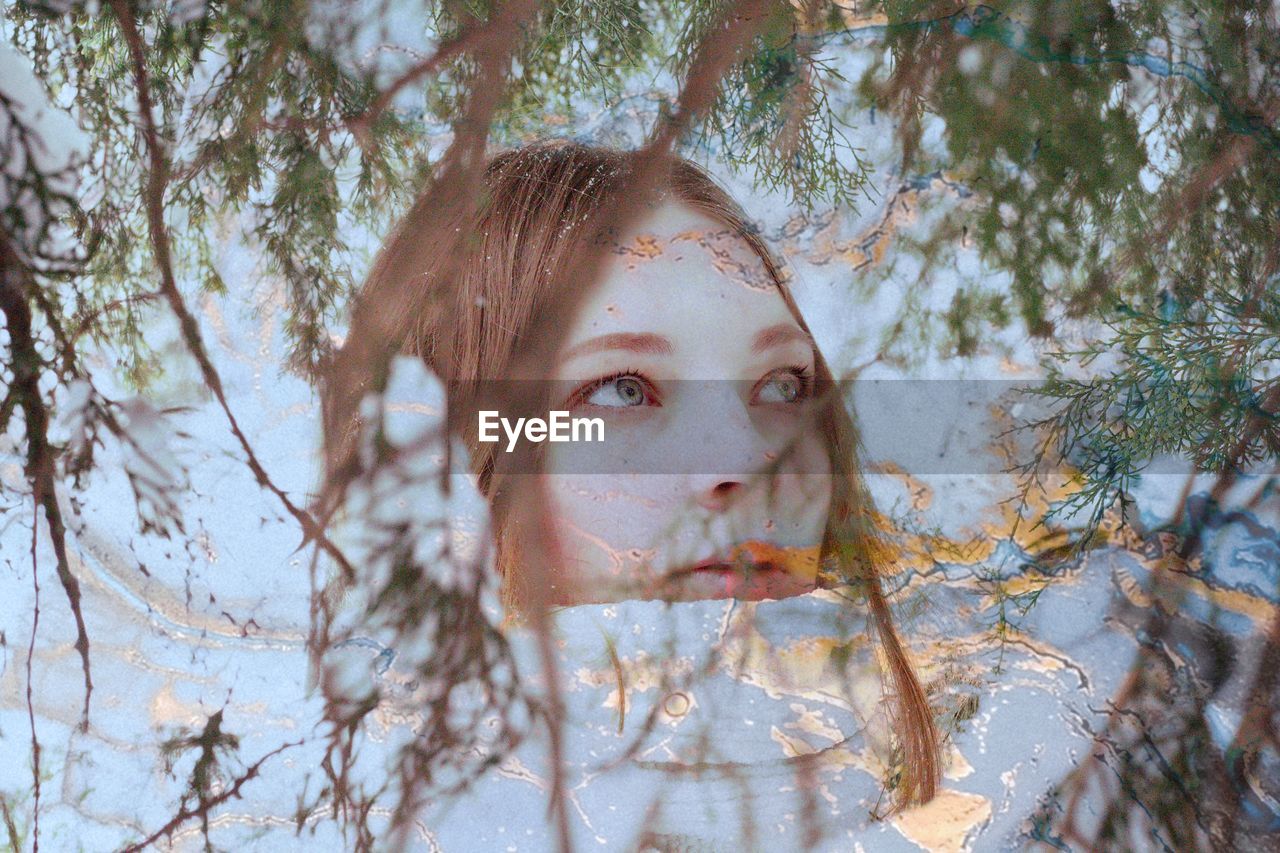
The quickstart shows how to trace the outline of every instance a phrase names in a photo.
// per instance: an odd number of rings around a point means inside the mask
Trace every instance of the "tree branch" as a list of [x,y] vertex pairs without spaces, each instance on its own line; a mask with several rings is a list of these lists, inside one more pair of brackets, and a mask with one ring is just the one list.
[[[44,509],[57,564],[57,574],[75,619],[77,634],[75,647],[81,658],[85,688],[81,727],[85,732],[88,728],[90,700],[93,688],[89,659],[89,641],[81,608],[81,592],[78,580],[70,571],[66,545],[66,529],[55,491],[55,460],[57,452],[48,439],[49,416],[39,387],[41,358],[32,332],[32,313],[26,297],[37,286],[6,234],[0,233],[0,309],[5,315],[9,341],[10,368],[13,374],[12,391],[23,410],[27,443],[26,475],[32,486],[35,507]],[[38,526],[38,512],[32,527]]]
[[197,363],[205,384],[214,395],[247,459],[247,463],[260,486],[274,494],[303,529],[304,543],[314,541],[338,564],[345,574],[353,576],[354,570],[340,550],[330,540],[310,513],[294,504],[287,494],[272,481],[241,428],[227,400],[220,377],[206,351],[196,318],[186,306],[175,280],[171,257],[171,245],[164,219],[164,196],[168,184],[169,166],[155,122],[143,41],[131,8],[125,0],[112,0],[111,6],[118,20],[131,56],[141,124],[149,161],[145,198],[151,241],[160,277],[160,290],[178,320],[186,347]]
[[126,847],[122,853],[137,853],[154,843],[163,836],[171,836],[179,826],[190,819],[198,817],[207,820],[209,811],[233,798],[238,798],[244,785],[256,778],[263,764],[271,758],[287,750],[301,745],[303,741],[299,740],[284,744],[268,752],[252,765],[225,790],[216,796],[201,801],[198,807],[192,808],[185,807],[166,824],[142,841]]

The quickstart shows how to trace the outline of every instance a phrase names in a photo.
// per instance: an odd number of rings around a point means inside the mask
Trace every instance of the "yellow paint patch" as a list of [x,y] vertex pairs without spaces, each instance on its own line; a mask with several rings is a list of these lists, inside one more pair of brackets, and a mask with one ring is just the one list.
[[793,575],[801,578],[810,579],[816,577],[819,565],[820,547],[786,547],[759,540],[752,540],[732,548],[728,562],[733,563],[740,561],[752,563],[773,563]]
[[770,738],[782,747],[783,754],[788,758],[792,758],[816,753],[818,749],[801,738],[785,734],[776,726],[772,726],[770,730]]
[[967,841],[974,830],[989,820],[992,813],[991,802],[986,798],[975,794],[953,791],[944,788],[928,803],[905,811],[893,818],[892,823],[904,837],[930,853],[960,853],[967,849]]
[[945,777],[950,780],[958,780],[973,774],[974,769],[963,754],[953,744],[950,749],[949,760]]
[[868,467],[875,473],[884,475],[899,480],[910,496],[912,508],[917,511],[927,510],[933,504],[934,492],[933,488],[907,472],[899,465],[890,461],[882,461]]

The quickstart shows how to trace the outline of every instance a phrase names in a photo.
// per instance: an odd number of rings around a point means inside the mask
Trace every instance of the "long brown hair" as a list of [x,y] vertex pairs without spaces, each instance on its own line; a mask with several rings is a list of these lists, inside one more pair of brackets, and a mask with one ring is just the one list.
[[[626,193],[634,156],[627,152],[578,144],[543,143],[501,153],[488,163],[483,180],[484,193],[472,221],[457,224],[470,239],[461,258],[440,259],[457,277],[439,292],[446,301],[437,311],[395,318],[393,329],[405,352],[419,356],[446,385],[451,429],[463,438],[481,491],[490,501],[501,569],[510,565],[512,495],[494,469],[496,444],[480,442],[475,414],[476,389],[487,379],[504,379],[529,341],[531,328],[554,301],[579,253],[598,233],[600,211]],[[890,672],[896,705],[895,721],[905,766],[897,791],[900,806],[932,799],[939,775],[938,739],[929,705],[894,627],[879,575],[890,553],[879,532],[876,515],[858,466],[859,436],[827,363],[817,354],[815,385],[822,404],[818,423],[829,450],[834,477],[832,507],[823,544],[823,560],[842,580],[862,586]],[[671,158],[658,191],[723,224],[748,244],[763,263],[797,322],[809,332],[774,257],[730,197],[700,168],[680,158]],[[359,297],[363,302],[401,304],[405,255],[421,254],[420,237],[402,226],[385,244]],[[326,423],[327,461],[330,473],[348,462],[355,431],[352,424]],[[423,286],[437,285],[431,269],[421,271]],[[509,586],[520,581],[506,569],[503,583]]]

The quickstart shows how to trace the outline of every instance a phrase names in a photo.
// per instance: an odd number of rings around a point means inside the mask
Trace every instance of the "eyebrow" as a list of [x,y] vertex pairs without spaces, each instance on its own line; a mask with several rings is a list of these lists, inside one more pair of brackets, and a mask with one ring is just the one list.
[[809,337],[802,329],[791,323],[784,322],[762,329],[754,337],[751,349],[753,354],[758,354],[772,348],[796,341],[811,343]]
[[669,338],[650,333],[611,333],[587,340],[574,346],[567,350],[561,360],[566,361],[592,353],[611,350],[620,350],[639,354],[658,355],[670,355],[674,351]]

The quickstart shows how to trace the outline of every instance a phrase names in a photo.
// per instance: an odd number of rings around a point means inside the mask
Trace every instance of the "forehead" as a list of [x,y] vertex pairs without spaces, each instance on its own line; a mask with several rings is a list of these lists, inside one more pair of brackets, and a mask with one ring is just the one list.
[[708,325],[729,330],[748,327],[763,327],[794,318],[777,284],[756,251],[730,226],[683,204],[668,200],[650,211],[629,228],[606,237],[608,258],[597,286],[586,296],[569,332],[568,346],[576,338],[618,328],[664,331],[663,326]]

